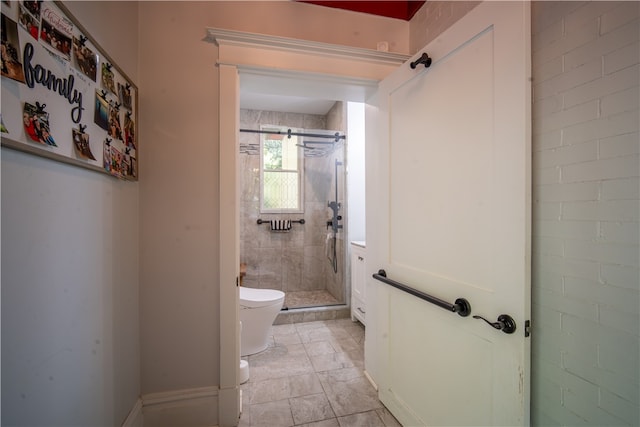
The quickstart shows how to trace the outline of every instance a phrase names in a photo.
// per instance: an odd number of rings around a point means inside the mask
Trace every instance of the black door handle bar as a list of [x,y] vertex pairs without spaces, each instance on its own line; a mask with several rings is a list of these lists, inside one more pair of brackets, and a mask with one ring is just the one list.
[[380,269],[377,274],[373,274],[373,278],[374,278],[384,283],[422,299],[447,310],[456,313],[462,317],[467,317],[471,312],[471,307],[469,302],[463,298],[456,299],[454,305],[448,302],[393,280],[387,278],[384,270]]

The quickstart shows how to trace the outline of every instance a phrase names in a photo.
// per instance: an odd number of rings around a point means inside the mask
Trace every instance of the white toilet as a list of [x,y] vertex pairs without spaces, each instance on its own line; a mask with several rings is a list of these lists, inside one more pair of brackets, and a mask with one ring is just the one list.
[[239,286],[240,321],[242,322],[241,339],[241,356],[245,356],[261,352],[267,348],[270,329],[277,315],[280,311],[284,303],[285,293],[279,290],[250,288]]

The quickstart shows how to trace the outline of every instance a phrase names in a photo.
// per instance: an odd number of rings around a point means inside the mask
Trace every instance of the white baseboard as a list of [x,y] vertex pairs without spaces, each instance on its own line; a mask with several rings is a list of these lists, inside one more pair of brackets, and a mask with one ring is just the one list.
[[144,425],[153,426],[216,426],[218,422],[218,406],[219,390],[216,386],[169,391],[168,392],[150,393],[142,396],[142,412],[144,419]]
[[365,369],[364,374],[364,375],[368,380],[374,388],[377,392],[378,390],[378,386],[376,383],[367,371]]
[[134,406],[129,413],[122,425],[122,427],[143,427],[144,425],[143,415],[142,408],[143,406],[141,398],[138,398]]
[[217,397],[218,393],[218,387],[214,386],[206,387],[168,391],[166,392],[150,393],[142,396],[144,408],[157,405],[170,404],[181,401],[211,397]]

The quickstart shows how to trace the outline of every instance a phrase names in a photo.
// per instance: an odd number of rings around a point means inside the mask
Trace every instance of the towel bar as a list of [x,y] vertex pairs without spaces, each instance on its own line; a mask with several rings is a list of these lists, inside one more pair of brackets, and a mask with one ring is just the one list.
[[[267,221],[260,219],[258,219],[257,222],[258,225],[265,224],[270,224],[270,221],[267,220]],[[289,222],[293,223],[296,223],[305,224],[305,220],[303,219],[299,219],[301,220],[292,220]]]

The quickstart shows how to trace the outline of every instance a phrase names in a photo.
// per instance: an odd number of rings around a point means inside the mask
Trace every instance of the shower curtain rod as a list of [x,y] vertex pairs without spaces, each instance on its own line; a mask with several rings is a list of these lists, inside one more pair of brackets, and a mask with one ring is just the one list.
[[340,135],[338,131],[333,135],[307,133],[292,132],[292,130],[288,128],[287,132],[279,131],[254,130],[252,129],[240,129],[240,132],[255,133],[266,134],[287,135],[288,139],[292,136],[299,136],[319,138],[325,138],[334,139],[336,143],[341,139],[345,139],[345,135]]

